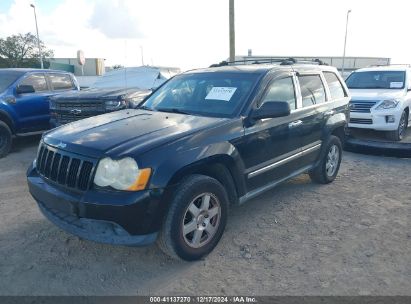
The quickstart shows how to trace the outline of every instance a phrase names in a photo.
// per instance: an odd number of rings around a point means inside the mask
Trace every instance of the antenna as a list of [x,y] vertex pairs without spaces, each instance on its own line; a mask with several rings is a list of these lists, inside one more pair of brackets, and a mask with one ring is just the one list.
[[124,55],[125,56],[124,69],[125,84],[125,88],[126,90],[128,86],[127,85],[127,70],[126,66],[127,58],[127,40],[125,39]]

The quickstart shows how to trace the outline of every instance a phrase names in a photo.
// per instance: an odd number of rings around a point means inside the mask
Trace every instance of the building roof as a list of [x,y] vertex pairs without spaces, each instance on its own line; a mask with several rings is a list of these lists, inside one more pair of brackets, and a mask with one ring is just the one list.
[[12,71],[25,73],[30,72],[54,72],[63,73],[67,73],[69,72],[57,70],[45,69],[26,68],[5,68],[0,70],[7,71]]
[[409,65],[389,65],[387,66],[378,66],[363,68],[356,70],[356,72],[360,72],[377,71],[404,71],[411,68],[410,67]]

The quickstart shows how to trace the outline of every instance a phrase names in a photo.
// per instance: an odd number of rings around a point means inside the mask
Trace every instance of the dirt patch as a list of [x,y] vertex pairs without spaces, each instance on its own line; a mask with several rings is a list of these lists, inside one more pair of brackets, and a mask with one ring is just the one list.
[[177,262],[169,259],[154,246],[146,248],[115,247],[81,240],[62,231],[50,223],[40,214],[34,201],[28,193],[25,177],[25,171],[35,156],[38,138],[21,140],[12,154],[0,161],[0,295],[135,295],[148,294],[213,295],[221,294],[286,295],[411,295],[411,227],[409,218],[411,213],[411,160],[379,157],[345,153],[340,173],[335,182],[326,186],[313,184],[305,174],[242,206],[231,208],[227,229],[219,245],[205,260],[193,263]]

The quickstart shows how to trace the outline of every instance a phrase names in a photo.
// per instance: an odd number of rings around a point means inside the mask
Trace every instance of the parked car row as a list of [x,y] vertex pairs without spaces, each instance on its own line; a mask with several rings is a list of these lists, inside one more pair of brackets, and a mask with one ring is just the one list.
[[0,157],[7,155],[11,148],[13,136],[25,136],[43,132],[52,128],[81,119],[123,109],[136,107],[154,89],[179,72],[176,68],[140,67],[115,70],[107,73],[102,77],[90,88],[80,91],[78,83],[74,75],[66,72],[49,70],[23,69],[0,69]]
[[[181,71],[175,68],[140,67],[116,70],[107,73],[89,88],[80,91],[78,83],[74,75],[62,71],[23,69],[6,69],[0,70],[0,157],[5,156],[11,149],[13,136],[25,136],[43,132],[51,128],[82,119],[127,108],[134,108],[155,89],[167,80]],[[388,139],[394,141],[402,140],[410,123],[411,91],[411,69],[407,66],[386,66],[360,69],[352,73],[346,81],[352,96],[350,104],[350,115],[349,128],[368,129],[385,132]]]

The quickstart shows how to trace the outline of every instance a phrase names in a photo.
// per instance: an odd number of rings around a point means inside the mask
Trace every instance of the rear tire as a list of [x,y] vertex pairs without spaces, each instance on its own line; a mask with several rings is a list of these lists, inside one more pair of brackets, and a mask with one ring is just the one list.
[[309,173],[310,178],[314,182],[322,184],[326,184],[330,183],[335,180],[336,176],[337,176],[342,158],[342,145],[340,140],[338,137],[331,135],[320,157],[321,159],[319,164],[313,169]]
[[12,143],[12,134],[11,130],[7,124],[2,121],[0,121],[0,158],[1,158],[7,155],[11,149]]
[[210,253],[218,243],[224,231],[227,222],[228,206],[228,196],[223,186],[216,180],[210,177],[202,175],[190,175],[184,179],[174,193],[168,213],[165,219],[157,242],[161,250],[168,255],[174,258],[190,261],[198,260]]
[[392,141],[401,141],[404,137],[406,130],[408,126],[408,115],[406,111],[404,110],[401,116],[399,124],[397,129],[393,131],[390,131],[386,132],[386,138]]

